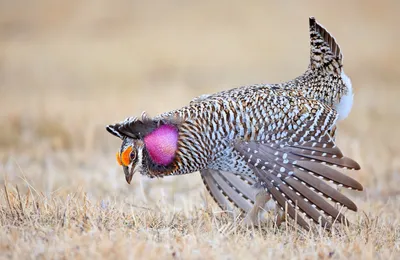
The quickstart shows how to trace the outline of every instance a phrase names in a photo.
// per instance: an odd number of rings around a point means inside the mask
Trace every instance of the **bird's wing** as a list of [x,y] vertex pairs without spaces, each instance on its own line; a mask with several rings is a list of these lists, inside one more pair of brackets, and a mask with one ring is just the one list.
[[355,180],[329,166],[358,170],[360,167],[357,162],[343,155],[330,136],[327,134],[318,138],[310,138],[301,142],[293,142],[279,141],[262,143],[256,142],[237,141],[234,145],[235,149],[240,153],[258,178],[275,201],[283,210],[287,209],[289,216],[297,220],[298,224],[309,230],[309,224],[301,216],[305,216],[329,228],[333,220],[347,224],[345,217],[329,202],[325,198],[357,212],[357,206],[348,198],[328,184],[324,180],[350,189],[359,190],[363,189],[362,185]]
[[249,212],[253,208],[255,201],[256,194],[259,190],[254,187],[255,182],[252,178],[238,174],[227,172],[209,169],[205,169],[200,171],[203,182],[210,194],[218,205],[225,210],[232,210],[232,204],[241,210],[245,212]]
[[267,141],[263,142],[256,139],[240,139],[235,141],[234,148],[243,158],[265,188],[280,207],[287,210],[289,215],[305,228],[309,228],[309,224],[303,219],[303,215],[326,227],[330,227],[331,223],[336,220],[343,223],[348,223],[344,217],[327,199],[355,211],[357,207],[352,201],[323,180],[351,189],[362,190],[361,184],[330,166],[359,170],[360,166],[352,159],[344,157],[331,135],[334,130],[337,118],[337,114],[335,110],[314,99],[297,96],[289,102],[290,119],[278,119],[278,123],[275,123],[276,127],[266,133],[272,137]]

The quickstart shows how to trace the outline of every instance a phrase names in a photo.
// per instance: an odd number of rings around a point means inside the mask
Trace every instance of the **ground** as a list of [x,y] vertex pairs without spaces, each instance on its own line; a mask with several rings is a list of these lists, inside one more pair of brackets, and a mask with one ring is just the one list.
[[[0,258],[27,259],[78,258],[215,259],[271,258],[282,259],[342,259],[396,259],[400,257],[400,140],[400,109],[398,105],[400,70],[400,36],[397,32],[400,4],[394,1],[364,1],[362,5],[344,0],[330,3],[249,1],[244,4],[240,2],[206,1],[192,3],[175,0],[171,1],[62,1],[39,0],[27,2],[3,0],[0,4],[0,171],[2,178],[0,196]],[[320,230],[306,232],[289,222],[277,229],[270,218],[261,228],[247,229],[240,225],[240,218],[232,218],[218,208],[207,194],[198,174],[151,180],[135,175],[131,185],[127,184],[114,156],[121,142],[106,132],[104,126],[145,111],[153,115],[183,106],[196,96],[253,83],[273,83],[291,79],[304,71],[308,62],[308,16],[315,16],[337,39],[344,54],[344,69],[352,80],[355,94],[354,107],[349,117],[338,125],[338,143],[344,153],[358,161],[363,169],[348,173],[364,185],[364,192],[347,192],[359,206],[358,213],[346,212],[353,224],[348,227],[340,227],[332,233]]]

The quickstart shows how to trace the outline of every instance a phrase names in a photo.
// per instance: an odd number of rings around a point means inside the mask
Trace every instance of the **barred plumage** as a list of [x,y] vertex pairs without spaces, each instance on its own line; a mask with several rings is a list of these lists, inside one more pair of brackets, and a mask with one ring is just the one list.
[[334,218],[343,223],[348,223],[343,215],[326,199],[355,211],[357,207],[352,201],[324,181],[328,181],[338,185],[357,190],[362,190],[362,186],[355,180],[330,167],[334,166],[359,170],[359,166],[354,160],[344,157],[334,140],[337,119],[345,118],[350,111],[352,103],[352,91],[351,82],[342,70],[342,54],[335,40],[314,18],[310,18],[311,57],[309,67],[303,75],[286,83],[248,86],[233,89],[210,95],[203,95],[191,101],[188,106],[150,118],[144,113],[141,119],[130,118],[120,123],[107,126],[107,130],[124,141],[117,156],[126,155],[126,148],[130,146],[131,162],[122,164],[128,183],[136,170],[150,177],[159,177],[184,174],[200,171],[205,185],[218,204],[225,208],[231,203],[252,216],[250,222],[256,222],[257,211],[272,197],[280,208],[287,208],[289,215],[305,228],[309,229],[309,223],[303,219],[301,212],[308,218],[329,228]]

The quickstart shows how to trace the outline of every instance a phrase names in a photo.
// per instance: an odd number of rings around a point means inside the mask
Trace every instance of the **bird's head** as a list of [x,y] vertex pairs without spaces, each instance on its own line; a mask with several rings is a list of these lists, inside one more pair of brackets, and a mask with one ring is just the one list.
[[135,172],[139,172],[150,177],[161,177],[171,173],[176,166],[177,153],[178,149],[178,137],[179,135],[177,126],[172,124],[156,123],[149,121],[140,121],[134,118],[112,125],[108,125],[106,128],[108,132],[122,139],[122,144],[116,156],[118,162],[123,168],[125,176],[127,182],[130,183]]
[[127,137],[123,139],[120,150],[116,153],[116,157],[117,161],[123,168],[125,176],[126,181],[127,181],[129,185],[135,172],[142,172],[143,163],[142,165],[143,157],[143,151],[144,145],[142,140],[137,140]]

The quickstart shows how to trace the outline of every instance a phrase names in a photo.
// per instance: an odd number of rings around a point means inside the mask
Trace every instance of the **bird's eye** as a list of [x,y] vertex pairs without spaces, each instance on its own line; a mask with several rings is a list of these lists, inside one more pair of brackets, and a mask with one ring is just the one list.
[[131,161],[135,159],[136,158],[136,154],[135,150],[132,150],[130,154],[130,157]]

